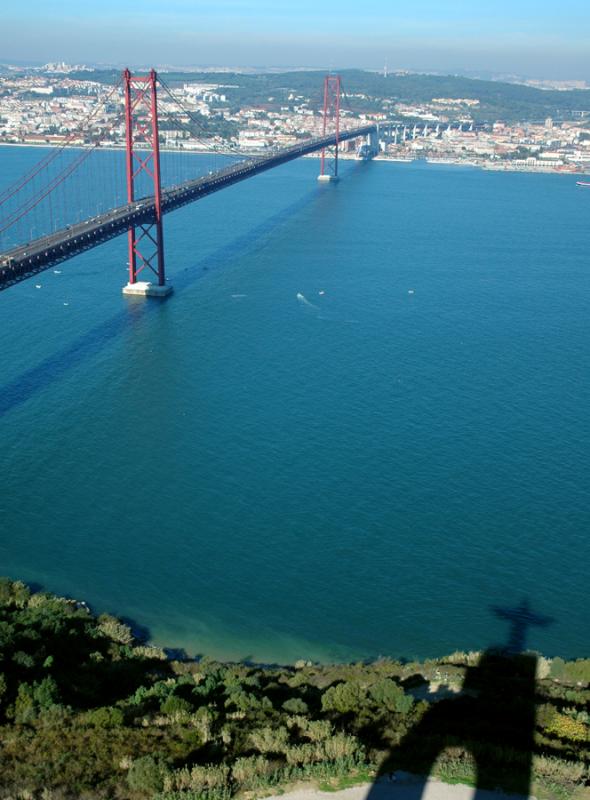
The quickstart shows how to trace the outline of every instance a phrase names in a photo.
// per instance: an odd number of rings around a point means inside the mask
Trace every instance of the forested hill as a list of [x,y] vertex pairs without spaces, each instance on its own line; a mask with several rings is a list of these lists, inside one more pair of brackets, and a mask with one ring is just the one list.
[[[476,120],[492,122],[500,119],[508,121],[540,121],[550,116],[556,119],[571,119],[573,110],[590,112],[590,90],[549,91],[522,85],[472,79],[453,75],[445,76],[425,74],[393,74],[385,77],[381,74],[359,70],[346,70],[341,72],[344,91],[349,94],[363,94],[372,99],[368,105],[374,109],[380,109],[383,100],[407,103],[426,103],[435,98],[458,98],[479,100],[481,104],[470,112]],[[225,85],[224,92],[232,105],[238,106],[287,102],[290,94],[300,94],[320,104],[324,73],[320,71],[295,71],[282,73],[247,74],[227,72],[160,72],[167,83],[196,82]],[[119,75],[115,70],[103,71],[72,73],[69,77],[81,80],[95,80],[113,84]],[[358,101],[351,100],[353,107]]]
[[278,793],[282,787],[303,781],[317,781],[329,790],[397,771],[424,774],[430,770],[429,753],[441,752],[434,773],[449,782],[474,782],[476,757],[482,769],[476,773],[480,787],[517,792],[530,772],[533,792],[549,800],[582,800],[590,783],[590,659],[566,662],[558,658],[549,661],[533,654],[462,653],[422,663],[384,659],[369,663],[321,665],[303,661],[287,667],[170,658],[161,650],[137,640],[129,626],[109,615],[94,616],[86,604],[31,590],[21,582],[0,578],[0,799],[47,800],[244,800]]

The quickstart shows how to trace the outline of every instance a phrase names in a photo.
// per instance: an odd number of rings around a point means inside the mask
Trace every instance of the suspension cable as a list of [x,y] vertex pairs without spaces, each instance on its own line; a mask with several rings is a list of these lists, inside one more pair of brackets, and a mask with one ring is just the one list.
[[32,197],[20,206],[9,216],[2,221],[0,229],[0,234],[7,230],[33,209],[56,188],[64,182],[66,178],[74,172],[99,146],[101,142],[97,142],[90,148],[86,149],[69,165],[48,184],[40,190],[38,198]]
[[80,135],[102,108],[107,105],[113,95],[121,87],[121,79],[119,79],[103,102],[97,104],[89,114],[82,121],[76,129],[70,133],[64,142],[58,147],[54,148],[43,158],[26,173],[19,178],[0,193],[0,206],[12,197],[28,184],[33,178],[60,156],[65,149]]
[[[187,107],[172,91],[165,81],[158,75],[159,83],[168,95],[189,118],[201,132],[203,134],[207,134],[208,132],[203,124],[192,110]],[[238,155],[244,159],[245,154],[240,151],[239,147],[227,140],[227,146],[220,148],[216,145],[211,145],[202,141],[202,139],[197,138],[197,141],[212,150],[217,152],[229,150],[233,154]],[[185,130],[191,133],[195,133],[184,123],[180,122],[181,125],[185,125]]]

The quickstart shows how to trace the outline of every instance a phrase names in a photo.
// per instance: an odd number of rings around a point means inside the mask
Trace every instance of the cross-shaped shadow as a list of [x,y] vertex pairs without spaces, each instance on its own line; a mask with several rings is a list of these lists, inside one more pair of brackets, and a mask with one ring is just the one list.
[[[444,696],[432,704],[417,724],[388,755],[366,800],[381,800],[398,797],[402,800],[427,800],[427,778],[441,753],[450,748],[460,756],[469,753],[475,762],[477,791],[474,796],[480,800],[493,797],[488,790],[498,787],[526,798],[530,793],[535,723],[535,683],[537,668],[537,656],[525,652],[527,631],[532,626],[547,626],[552,619],[533,613],[526,598],[515,608],[492,608],[493,614],[511,623],[507,644],[488,648],[481,656],[476,666],[467,666],[461,691],[453,697]],[[412,781],[411,775],[423,777]]]

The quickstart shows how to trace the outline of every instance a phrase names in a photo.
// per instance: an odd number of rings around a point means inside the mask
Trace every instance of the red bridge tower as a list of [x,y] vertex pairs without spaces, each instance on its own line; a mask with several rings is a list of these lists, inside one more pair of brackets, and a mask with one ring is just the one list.
[[327,152],[325,148],[321,152],[321,166],[318,181],[338,181],[338,151],[339,145],[340,121],[341,78],[338,76],[326,75],[324,82],[323,130],[323,137],[335,133],[336,142],[334,148]]
[[[125,295],[164,296],[172,292],[172,286],[166,285],[162,215],[161,181],[157,102],[157,75],[153,68],[147,76],[134,76],[127,68],[123,73],[123,84],[125,101],[127,197],[128,203],[140,209],[145,201],[137,202],[135,194],[135,181],[141,173],[147,174],[149,182],[153,185],[153,216],[149,221],[132,224],[128,229],[129,283],[122,289]],[[150,271],[157,279],[157,284],[146,279]],[[137,278],[144,270],[148,270],[143,280]]]

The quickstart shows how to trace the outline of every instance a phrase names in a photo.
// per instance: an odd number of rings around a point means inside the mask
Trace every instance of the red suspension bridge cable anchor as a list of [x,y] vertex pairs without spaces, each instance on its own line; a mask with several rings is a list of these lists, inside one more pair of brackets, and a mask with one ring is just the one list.
[[[125,102],[127,198],[129,204],[139,210],[144,205],[153,207],[153,212],[148,220],[130,226],[128,232],[129,272],[129,283],[122,289],[125,295],[155,296],[162,297],[171,293],[173,287],[166,285],[162,215],[161,181],[157,101],[157,75],[153,68],[147,76],[134,76],[127,68],[123,73],[123,85]],[[136,181],[143,172],[153,187],[153,197],[136,199]],[[148,279],[150,271],[157,279],[157,284]],[[137,279],[145,271],[141,281]]]
[[322,135],[327,136],[331,134],[335,135],[335,146],[328,151],[325,147],[321,152],[321,163],[319,181],[333,182],[338,180],[338,156],[340,129],[341,81],[340,75],[326,75],[324,82],[323,129]]

